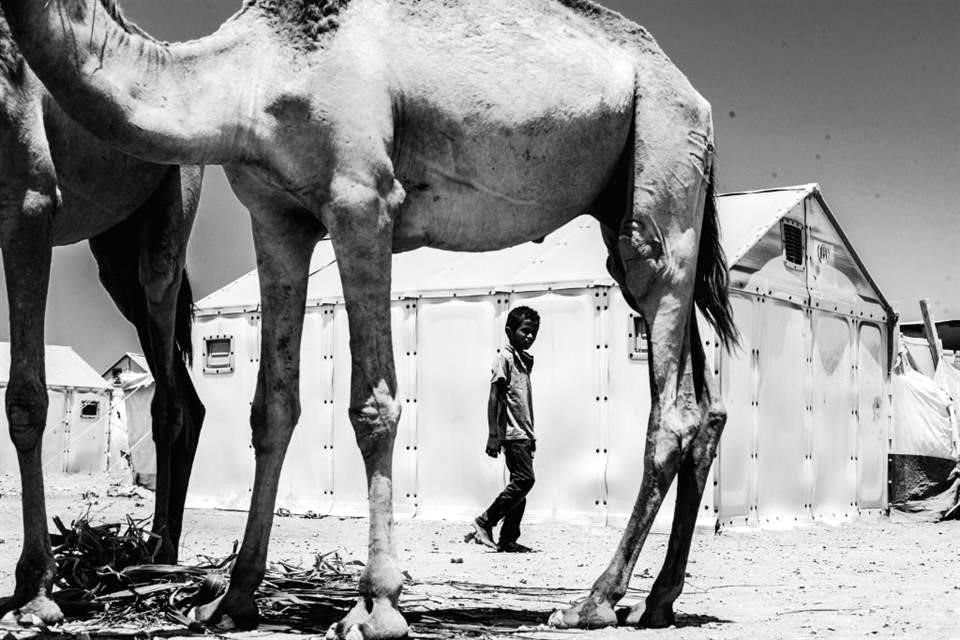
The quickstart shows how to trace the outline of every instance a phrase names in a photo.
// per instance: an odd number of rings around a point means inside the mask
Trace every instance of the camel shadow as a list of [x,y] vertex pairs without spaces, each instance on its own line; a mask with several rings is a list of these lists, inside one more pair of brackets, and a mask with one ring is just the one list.
[[[465,607],[441,607],[415,611],[404,612],[404,616],[413,628],[414,635],[426,637],[475,637],[514,633],[519,629],[545,625],[553,609],[517,608],[489,606],[469,606]],[[304,633],[324,632],[347,613],[347,608],[317,603],[288,608],[265,615],[265,622],[286,626]],[[710,624],[728,624],[732,621],[710,615],[677,613],[674,628],[695,628]],[[618,616],[622,625],[630,609],[618,609]]]

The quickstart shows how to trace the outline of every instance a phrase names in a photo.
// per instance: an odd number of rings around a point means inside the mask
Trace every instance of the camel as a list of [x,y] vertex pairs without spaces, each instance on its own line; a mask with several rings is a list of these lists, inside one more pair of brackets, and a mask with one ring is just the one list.
[[152,530],[160,539],[157,562],[176,563],[187,486],[204,410],[191,382],[185,361],[191,357],[192,294],[184,268],[186,247],[199,196],[203,168],[196,166],[175,167],[147,162],[112,149],[82,129],[61,110],[17,50],[4,15],[0,11],[0,237],[10,310],[11,362],[6,408],[11,436],[18,456],[22,489],[24,544],[17,567],[15,593],[0,603],[0,615],[11,610],[34,614],[49,625],[63,619],[59,607],[48,597],[55,570],[48,533],[41,462],[41,446],[48,405],[44,366],[44,316],[53,247],[88,239],[103,284],[122,314],[134,325],[157,387],[152,407],[152,430],[157,449],[157,488]]
[[187,43],[161,44],[145,38],[94,0],[1,0],[27,58],[67,112],[101,139],[138,157],[157,162],[224,164],[233,189],[252,216],[262,302],[261,364],[250,417],[256,469],[246,529],[227,592],[212,620],[247,629],[259,621],[254,593],[263,576],[282,460],[299,416],[299,357],[310,256],[317,241],[329,234],[339,266],[349,327],[352,370],[349,415],[365,465],[369,498],[369,550],[356,604],[328,635],[382,639],[404,637],[409,629],[398,607],[403,578],[395,552],[392,498],[392,455],[400,412],[391,344],[389,297],[392,253],[428,246],[461,251],[492,250],[541,238],[584,211],[600,220],[608,268],[631,305],[649,323],[652,402],[639,495],[619,546],[585,598],[549,618],[556,627],[599,627],[618,623],[614,606],[625,593],[633,566],[668,487],[678,477],[678,501],[666,560],[645,604],[632,608],[626,622],[655,627],[672,624],[703,486],[726,418],[700,341],[694,308],[698,307],[727,346],[736,343],[714,202],[714,145],[711,109],[644,28],[588,0],[249,0],[213,34]]

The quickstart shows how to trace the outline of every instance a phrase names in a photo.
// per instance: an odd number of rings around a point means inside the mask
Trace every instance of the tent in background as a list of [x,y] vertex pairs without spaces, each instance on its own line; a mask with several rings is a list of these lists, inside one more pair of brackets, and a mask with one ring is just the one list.
[[134,483],[154,490],[156,481],[156,458],[151,426],[151,404],[155,389],[154,380],[143,355],[127,352],[104,372],[102,377],[112,385],[114,390],[114,406],[111,415],[111,432],[116,434],[117,439],[125,442],[121,453],[128,461],[132,471]]
[[[111,443],[108,425],[110,412],[111,388],[86,361],[68,346],[46,345],[45,350],[45,365],[48,399],[47,421],[42,444],[43,472],[95,473],[107,470],[110,464]],[[0,473],[19,473],[16,451],[8,435],[9,430],[5,411],[0,411]],[[4,404],[10,366],[10,343],[0,341],[0,407]]]

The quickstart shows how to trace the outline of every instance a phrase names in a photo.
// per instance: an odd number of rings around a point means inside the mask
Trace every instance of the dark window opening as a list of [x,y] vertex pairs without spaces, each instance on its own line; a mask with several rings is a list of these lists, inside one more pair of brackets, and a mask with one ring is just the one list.
[[629,358],[637,360],[646,360],[648,356],[648,329],[644,318],[638,315],[631,315],[631,320],[630,347]]
[[789,265],[802,268],[804,264],[804,234],[802,225],[793,221],[785,218],[782,225],[782,238],[785,260]]
[[206,337],[204,343],[205,347],[204,360],[204,371],[208,373],[212,373],[233,372],[233,367],[234,356],[233,347],[233,338],[229,336]]
[[91,420],[98,418],[99,414],[99,401],[81,401],[80,415],[82,419]]

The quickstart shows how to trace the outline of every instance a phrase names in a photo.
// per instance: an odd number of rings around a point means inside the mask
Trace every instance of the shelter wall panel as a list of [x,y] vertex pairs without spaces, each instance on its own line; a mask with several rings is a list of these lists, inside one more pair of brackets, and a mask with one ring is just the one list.
[[[108,456],[107,445],[107,434],[110,402],[109,391],[94,393],[77,391],[72,394],[72,402],[70,434],[66,455],[65,470],[69,473],[96,473],[105,470]],[[81,417],[81,406],[86,402],[98,403],[98,416],[94,419],[85,419]]]
[[600,430],[601,404],[609,402],[609,395],[601,391],[599,375],[603,352],[611,348],[599,330],[599,316],[603,306],[603,293],[599,288],[559,292],[511,296],[510,306],[527,305],[537,310],[542,318],[538,339],[531,350],[536,359],[532,375],[533,397],[537,444],[535,467],[538,482],[528,498],[528,509],[536,518],[599,520],[602,514],[597,501],[602,501],[603,461],[596,450],[604,447]]
[[[332,466],[333,502],[332,512],[341,515],[364,515],[368,512],[366,472],[349,415],[352,363],[350,351],[348,319],[344,305],[339,304],[332,308],[332,403],[332,434],[330,446]],[[414,447],[416,411],[411,408],[416,399],[416,373],[413,368],[416,352],[414,325],[416,318],[416,300],[398,300],[391,303],[391,334],[397,383],[397,397],[402,409],[394,452],[394,500],[398,513],[409,512],[414,508],[415,492],[415,479],[410,469],[416,469],[416,451]]]
[[397,398],[402,408],[395,445],[393,474],[395,511],[399,515],[413,514],[417,508],[418,494],[416,475],[418,450],[417,435],[417,333],[416,329],[418,301],[414,299],[395,300],[391,305],[392,333],[397,379]]
[[[65,463],[66,431],[64,422],[65,400],[65,391],[48,389],[48,409],[45,429],[41,446],[41,456],[45,472],[63,472]],[[5,404],[6,387],[0,387],[0,473],[18,474],[19,470],[17,454],[9,433],[9,425],[6,412],[3,408]]]
[[812,372],[813,390],[812,417],[813,437],[812,458],[815,472],[812,501],[812,516],[818,520],[836,521],[850,517],[856,497],[854,465],[855,447],[855,396],[854,373],[855,346],[850,322],[842,317],[816,311],[812,313],[813,327]]
[[197,461],[192,472],[187,504],[191,507],[214,507],[232,509],[248,509],[254,469],[254,454],[251,443],[250,412],[259,366],[260,315],[250,313],[225,316],[208,316],[198,318],[194,325],[194,353],[204,354],[204,336],[228,335],[233,337],[234,355],[234,370],[229,373],[213,374],[205,373],[202,355],[194,359],[193,377],[198,394],[206,408],[206,415],[197,450]]
[[807,397],[808,323],[804,309],[768,299],[760,302],[758,310],[757,343],[759,384],[757,406],[758,438],[758,512],[762,526],[778,527],[792,524],[807,502],[808,488],[802,480],[804,476],[804,458],[808,442],[805,428]]
[[756,503],[756,460],[754,456],[756,449],[756,410],[754,404],[757,398],[757,381],[755,363],[756,312],[759,305],[753,298],[734,292],[731,298],[735,321],[741,333],[740,349],[724,355],[721,365],[721,387],[728,418],[721,440],[718,461],[718,511],[721,521],[728,524],[746,524]]
[[152,428],[151,405],[156,385],[151,385],[128,394],[125,398],[123,407],[130,455],[134,472],[144,477],[145,483],[151,478],[156,479],[156,450],[152,434]]
[[332,481],[328,446],[332,439],[332,377],[333,365],[332,350],[328,334],[332,333],[332,309],[325,307],[308,307],[305,316],[301,346],[300,383],[299,387],[301,415],[286,455],[278,489],[277,505],[297,513],[312,511],[318,513],[328,512],[332,503]]
[[349,417],[350,389],[352,369],[349,341],[349,330],[346,311],[343,303],[334,307],[333,320],[333,441],[331,446],[333,471],[333,514],[349,516],[359,516],[368,514],[366,475],[364,464]]
[[878,509],[884,507],[884,498],[887,452],[886,430],[888,411],[885,357],[886,351],[880,327],[870,324],[861,324],[859,330],[858,371],[858,417],[859,421],[857,449],[857,502],[860,509]]
[[[632,348],[634,311],[627,304],[618,288],[609,291],[609,309],[605,312],[610,340],[608,394],[609,427],[604,446],[606,450],[605,482],[608,518],[614,522],[626,520],[632,511],[642,479],[645,447],[651,401],[648,360],[631,359],[629,355]],[[661,509],[661,515],[670,511],[672,506],[665,503]]]
[[62,472],[66,470],[67,458],[67,453],[69,446],[70,424],[70,417],[68,410],[72,408],[72,391],[56,390],[48,390],[48,407],[46,424],[42,444],[42,457],[44,472]]
[[[418,512],[428,517],[463,517],[475,515],[488,506],[503,485],[502,456],[495,461],[484,454],[487,432],[487,401],[489,394],[492,362],[497,349],[503,342],[504,305],[497,301],[505,298],[483,296],[471,298],[424,300],[419,303],[417,314],[417,378],[419,393],[416,416]],[[534,376],[540,365],[536,362]]]

